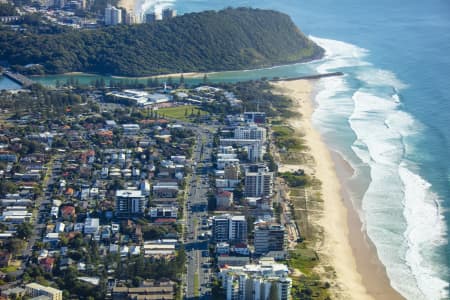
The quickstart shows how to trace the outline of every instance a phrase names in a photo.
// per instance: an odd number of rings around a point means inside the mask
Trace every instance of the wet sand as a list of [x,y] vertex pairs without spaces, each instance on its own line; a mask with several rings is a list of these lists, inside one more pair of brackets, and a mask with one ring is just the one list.
[[[384,266],[380,263],[375,250],[362,229],[358,214],[353,208],[348,196],[348,192],[340,184],[346,181],[342,180],[352,175],[353,170],[342,158],[335,153],[330,152],[317,130],[313,128],[311,118],[314,111],[314,106],[312,96],[314,81],[307,80],[277,82],[273,84],[277,91],[292,99],[294,103],[294,110],[300,113],[303,117],[289,120],[290,125],[304,135],[304,139],[315,162],[313,168],[314,176],[322,182],[321,194],[324,202],[323,213],[313,226],[320,226],[323,230],[323,241],[317,250],[323,263],[331,265],[336,273],[336,282],[332,290],[334,297],[341,299],[403,299],[390,285]],[[294,168],[301,167],[301,165],[288,165],[283,168]]]

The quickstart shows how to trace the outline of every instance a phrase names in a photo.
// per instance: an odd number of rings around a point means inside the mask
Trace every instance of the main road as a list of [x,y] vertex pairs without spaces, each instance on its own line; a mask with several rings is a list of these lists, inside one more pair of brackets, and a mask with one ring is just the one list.
[[212,271],[210,267],[210,261],[208,247],[207,225],[208,211],[208,199],[207,194],[209,190],[209,171],[213,168],[210,160],[212,152],[213,134],[212,129],[193,127],[197,139],[192,158],[192,175],[189,180],[188,185],[188,193],[184,208],[185,216],[185,232],[184,241],[188,258],[187,262],[186,285],[185,299],[211,299],[211,294],[210,283]]

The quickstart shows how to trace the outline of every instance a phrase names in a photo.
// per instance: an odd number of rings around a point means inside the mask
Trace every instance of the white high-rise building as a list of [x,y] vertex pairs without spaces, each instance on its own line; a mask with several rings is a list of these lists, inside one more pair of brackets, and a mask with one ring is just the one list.
[[128,217],[134,215],[140,215],[144,214],[147,204],[147,200],[146,196],[142,194],[141,190],[116,190],[116,213],[119,217],[123,216],[124,217]]
[[138,24],[142,23],[142,16],[133,12],[134,11],[129,11],[131,12],[127,12],[125,22],[126,24],[130,25],[134,24]]
[[234,138],[237,139],[258,140],[262,142],[263,144],[266,140],[266,130],[264,127],[260,127],[255,124],[250,124],[246,126],[239,126],[235,128],[234,133]]
[[213,217],[213,227],[212,231],[215,242],[228,242],[243,243],[247,243],[247,222],[244,216],[234,216],[228,214],[220,216]]
[[254,234],[254,240],[255,254],[259,255],[264,254],[270,251],[281,251],[285,250],[285,246],[287,242],[285,230],[284,226],[278,224],[274,224],[262,222],[256,224]]
[[273,172],[269,172],[267,166],[263,165],[254,165],[246,169],[245,176],[245,197],[268,197],[272,196],[273,192],[273,176],[274,178]]
[[233,216],[231,217],[230,226],[230,236],[229,240],[233,242],[240,243],[247,243],[247,222],[245,216]]
[[110,25],[117,25],[122,23],[122,10],[117,8],[113,6],[109,6],[105,8],[105,25],[109,26]]
[[276,299],[281,300],[289,300],[292,285],[292,281],[288,276],[288,268],[286,265],[275,263],[273,260],[265,259],[258,264],[251,264],[243,266],[227,266],[221,269],[219,275],[226,293],[226,300],[232,300],[236,299],[241,300],[269,300],[271,288],[276,290]]

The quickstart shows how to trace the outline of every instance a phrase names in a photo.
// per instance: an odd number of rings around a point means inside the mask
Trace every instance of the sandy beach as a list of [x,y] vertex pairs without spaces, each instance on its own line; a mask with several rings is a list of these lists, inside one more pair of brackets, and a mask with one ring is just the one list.
[[294,109],[300,113],[302,117],[289,120],[290,125],[303,135],[310,152],[314,159],[314,166],[290,165],[284,165],[281,171],[302,168],[310,175],[314,176],[322,182],[323,213],[318,218],[314,218],[313,225],[321,227],[323,234],[322,238],[317,247],[322,266],[331,265],[336,273],[335,284],[332,292],[334,297],[340,299],[403,299],[390,285],[384,267],[378,259],[375,249],[361,229],[361,223],[357,214],[346,195],[346,191],[341,187],[341,182],[344,177],[352,174],[345,162],[336,154],[329,151],[318,132],[313,128],[311,119],[314,108],[312,96],[315,81],[305,80],[276,82],[274,85],[277,91],[291,98],[294,102]]

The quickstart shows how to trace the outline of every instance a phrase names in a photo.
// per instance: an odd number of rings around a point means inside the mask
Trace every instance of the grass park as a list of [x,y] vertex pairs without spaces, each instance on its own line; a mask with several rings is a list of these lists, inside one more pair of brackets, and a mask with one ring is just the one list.
[[202,110],[195,106],[191,105],[184,105],[186,106],[181,106],[166,108],[161,108],[157,110],[158,115],[163,116],[167,118],[174,119],[182,121],[189,121],[193,118],[207,114],[207,112]]

